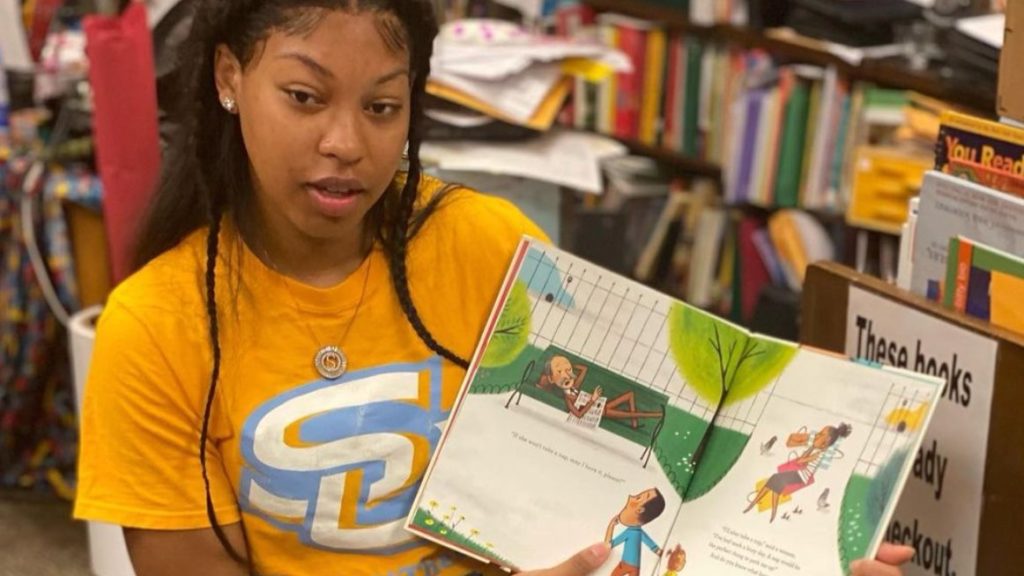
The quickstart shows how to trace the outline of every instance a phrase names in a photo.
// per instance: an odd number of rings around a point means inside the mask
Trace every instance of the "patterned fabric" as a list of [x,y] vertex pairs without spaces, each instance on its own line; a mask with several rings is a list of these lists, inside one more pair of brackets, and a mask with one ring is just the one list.
[[[57,320],[43,296],[23,238],[24,224],[20,215],[23,182],[33,158],[29,154],[16,151],[0,159],[0,276],[0,486],[52,491],[71,498],[77,447],[77,429],[72,381],[65,329]],[[95,206],[100,200],[99,180],[83,168],[52,169],[43,182],[41,193],[33,197],[33,212],[36,237],[58,296],[67,310],[77,309],[73,267],[62,205],[63,200],[79,199]]]

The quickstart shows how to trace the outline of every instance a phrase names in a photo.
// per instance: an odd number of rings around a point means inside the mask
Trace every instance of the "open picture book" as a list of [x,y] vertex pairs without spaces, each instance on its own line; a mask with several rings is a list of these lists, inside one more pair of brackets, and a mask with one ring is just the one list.
[[407,520],[407,528],[417,535],[510,570],[545,569],[603,538],[612,544],[612,556],[597,574],[717,576],[848,575],[851,561],[875,554],[944,385],[939,379],[857,362],[752,333],[538,241],[524,238],[515,256],[441,440]]

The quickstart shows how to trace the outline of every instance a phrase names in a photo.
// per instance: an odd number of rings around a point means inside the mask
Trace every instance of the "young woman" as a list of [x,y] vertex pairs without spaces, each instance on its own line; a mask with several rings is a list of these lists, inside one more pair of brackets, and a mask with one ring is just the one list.
[[[519,237],[543,234],[510,204],[468,191],[448,188],[421,175],[418,155],[424,90],[436,25],[429,0],[198,0],[191,37],[184,56],[186,135],[174,149],[140,242],[140,269],[112,293],[100,322],[85,399],[76,517],[121,524],[138,576],[197,574],[466,575],[482,568],[408,535],[401,527]],[[586,575],[607,559],[608,545],[601,543],[538,575]],[[896,569],[872,562],[861,574],[887,574]]]
[[[779,466],[777,472],[770,477],[749,503],[744,513],[749,512],[770,494],[771,510],[770,523],[775,521],[781,498],[801,490],[814,483],[816,474],[827,452],[841,440],[848,437],[852,431],[850,424],[842,423],[837,426],[825,426],[812,437],[808,439],[806,433],[800,432],[792,435],[787,447],[802,446],[809,443],[803,452]],[[796,437],[800,441],[793,441]]]

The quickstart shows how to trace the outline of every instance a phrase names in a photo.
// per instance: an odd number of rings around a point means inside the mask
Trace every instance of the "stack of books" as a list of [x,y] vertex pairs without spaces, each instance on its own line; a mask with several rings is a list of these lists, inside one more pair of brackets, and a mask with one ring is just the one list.
[[1004,328],[1024,333],[1020,304],[1024,295],[1024,129],[951,112],[944,115],[937,144],[934,170],[927,172],[917,203],[916,216],[908,225],[903,240],[908,245],[901,267],[912,291]]

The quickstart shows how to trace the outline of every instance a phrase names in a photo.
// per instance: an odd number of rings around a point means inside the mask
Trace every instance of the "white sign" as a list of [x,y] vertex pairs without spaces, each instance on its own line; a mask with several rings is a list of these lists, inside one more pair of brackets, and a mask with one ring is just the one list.
[[997,350],[997,342],[857,288],[850,287],[845,350],[848,355],[946,378],[947,384],[929,431],[922,443],[909,480],[887,533],[887,540],[914,546],[917,555],[905,571],[906,576],[975,576],[985,463]]

